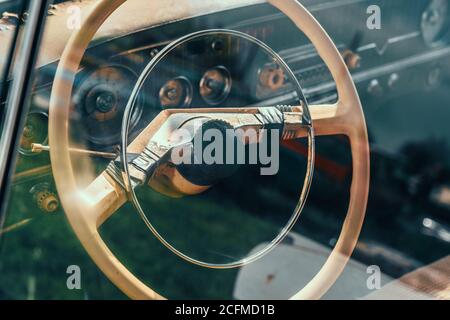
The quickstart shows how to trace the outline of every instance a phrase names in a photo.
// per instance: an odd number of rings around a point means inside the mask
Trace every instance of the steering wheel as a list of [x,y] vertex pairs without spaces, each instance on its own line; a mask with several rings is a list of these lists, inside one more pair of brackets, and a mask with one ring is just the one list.
[[[56,186],[68,219],[76,235],[89,255],[106,276],[131,299],[163,299],[163,297],[135,277],[113,254],[99,235],[98,229],[104,221],[128,201],[126,187],[105,171],[97,177],[93,177],[93,182],[85,189],[77,185],[69,150],[69,117],[73,84],[85,51],[95,34],[105,21],[125,0],[106,0],[100,2],[87,18],[81,29],[74,33],[67,45],[58,66],[54,81],[49,108],[49,139],[51,163]],[[310,40],[329,69],[336,84],[339,98],[337,103],[328,105],[311,105],[309,108],[313,124],[315,136],[332,135],[346,135],[350,140],[353,168],[348,211],[338,240],[326,262],[310,282],[290,299],[319,299],[333,284],[342,272],[354,249],[362,227],[368,198],[370,169],[369,146],[365,120],[358,94],[349,72],[337,48],[316,19],[297,0],[268,0],[271,4],[287,15]],[[169,118],[175,115],[199,112],[208,112],[202,109],[189,110],[163,110],[129,145],[128,152],[141,154],[150,140],[166,124]],[[245,116],[256,112],[254,108],[243,108],[239,109],[227,109],[229,114]],[[300,106],[292,108],[293,112],[301,110]]]

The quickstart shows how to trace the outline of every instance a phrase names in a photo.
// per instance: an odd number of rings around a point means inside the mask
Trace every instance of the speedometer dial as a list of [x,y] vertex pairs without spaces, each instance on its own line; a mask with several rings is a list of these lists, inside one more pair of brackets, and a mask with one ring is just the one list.
[[187,78],[183,77],[177,77],[166,82],[160,90],[159,94],[161,106],[164,108],[173,108],[177,107],[182,108],[189,107],[191,103],[193,91],[192,86],[190,82]]
[[211,105],[217,105],[223,102],[228,96],[231,90],[232,80],[229,72],[224,66],[219,66],[214,68],[207,70],[200,81],[200,86],[199,90],[202,97],[204,101]]
[[[75,110],[79,122],[83,129],[83,133],[91,143],[103,146],[108,146],[116,144],[120,141],[120,131],[123,114],[129,97],[138,76],[131,70],[122,66],[106,66],[98,69],[84,77],[73,98]],[[141,108],[135,108],[136,112],[132,120],[134,126],[137,122],[141,114]]]

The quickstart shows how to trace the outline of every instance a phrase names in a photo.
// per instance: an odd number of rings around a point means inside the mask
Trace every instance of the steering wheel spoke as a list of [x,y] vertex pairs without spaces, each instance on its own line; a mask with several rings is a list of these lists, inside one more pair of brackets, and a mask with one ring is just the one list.
[[313,124],[315,136],[342,135],[351,135],[355,128],[359,127],[359,115],[355,115],[351,113],[352,108],[341,100],[333,104],[311,105],[309,107]]
[[105,172],[104,172],[96,178],[84,191],[86,200],[91,208],[90,212],[92,221],[98,229],[111,215],[112,215],[127,202],[127,196],[125,190],[118,182]]

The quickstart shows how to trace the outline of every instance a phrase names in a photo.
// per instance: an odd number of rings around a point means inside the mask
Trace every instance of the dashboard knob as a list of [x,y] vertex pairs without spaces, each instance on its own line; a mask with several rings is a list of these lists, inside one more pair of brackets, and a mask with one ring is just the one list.
[[432,88],[435,87],[436,87],[441,83],[442,77],[442,72],[440,67],[435,67],[428,72],[427,81],[427,85]]
[[345,62],[347,66],[350,70],[353,70],[359,68],[361,65],[361,56],[354,52],[350,50],[346,50],[342,55]]
[[383,88],[379,81],[376,79],[372,79],[374,80],[371,80],[368,86],[368,90],[367,88],[368,93],[374,96],[381,96],[383,93]]
[[46,213],[52,213],[56,211],[59,207],[59,200],[55,193],[51,191],[47,183],[42,183],[34,186],[30,191],[33,195],[33,197],[40,210]]
[[224,43],[221,39],[218,39],[212,42],[211,47],[214,51],[219,52],[223,52],[225,48],[226,47]]
[[394,73],[390,75],[388,81],[388,85],[390,89],[395,89],[399,83],[400,78],[398,74],[396,73]]
[[38,201],[38,205],[41,210],[48,213],[52,213],[56,211],[58,209],[59,205],[59,201],[55,194],[50,192],[47,192],[40,194],[40,197]]

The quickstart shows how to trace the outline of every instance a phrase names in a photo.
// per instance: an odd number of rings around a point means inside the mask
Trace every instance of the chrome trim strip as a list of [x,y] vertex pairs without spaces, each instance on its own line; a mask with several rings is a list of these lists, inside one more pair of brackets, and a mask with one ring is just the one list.
[[10,181],[15,167],[15,160],[17,156],[17,150],[16,146],[19,140],[29,106],[30,96],[36,59],[39,51],[39,45],[45,24],[47,11],[50,0],[35,0],[30,2],[30,8],[19,52],[13,68],[16,70],[10,91],[8,96],[9,98],[7,105],[4,126],[0,139],[0,228],[8,202],[4,199],[8,198]]

